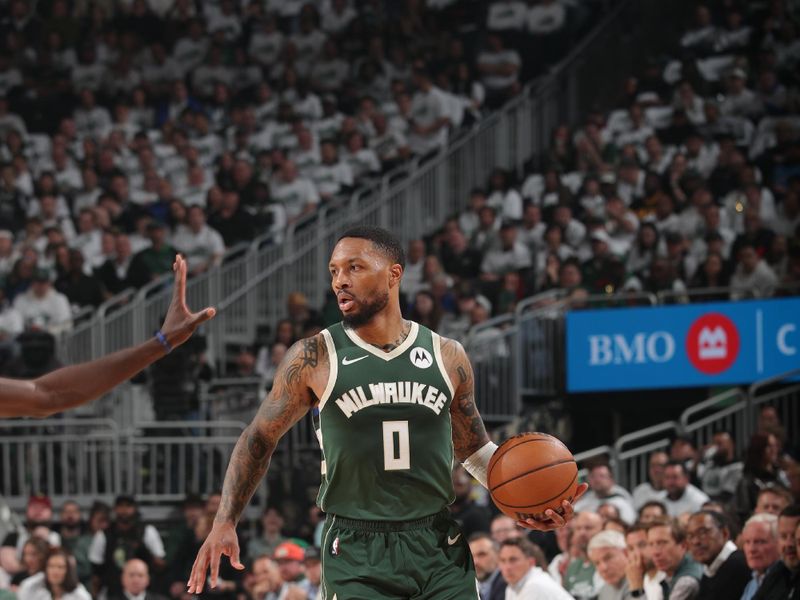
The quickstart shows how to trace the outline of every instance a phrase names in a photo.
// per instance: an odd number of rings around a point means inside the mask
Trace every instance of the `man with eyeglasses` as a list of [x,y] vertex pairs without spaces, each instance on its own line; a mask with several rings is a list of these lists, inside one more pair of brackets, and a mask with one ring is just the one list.
[[730,531],[722,514],[711,510],[701,510],[691,516],[687,526],[686,535],[688,547],[694,559],[703,565],[703,575],[700,581],[698,600],[713,600],[721,598],[740,598],[750,578],[750,571],[747,566],[744,554],[730,539]]

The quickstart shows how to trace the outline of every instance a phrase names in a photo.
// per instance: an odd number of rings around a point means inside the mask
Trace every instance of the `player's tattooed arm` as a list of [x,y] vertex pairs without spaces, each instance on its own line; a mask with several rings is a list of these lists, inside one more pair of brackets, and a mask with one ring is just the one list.
[[474,377],[472,368],[465,350],[459,342],[450,339],[442,338],[441,343],[442,357],[447,371],[451,377],[455,392],[450,410],[452,423],[454,449],[456,458],[462,462],[486,444],[489,440],[484,424],[476,406],[474,394]]
[[313,405],[315,397],[311,387],[313,379],[319,376],[319,368],[327,369],[328,358],[326,345],[322,334],[296,342],[289,350],[276,372],[271,391],[261,405],[254,419],[241,435],[234,449],[225,475],[220,506],[215,521],[237,523],[240,516],[266,472],[272,455],[280,439]]

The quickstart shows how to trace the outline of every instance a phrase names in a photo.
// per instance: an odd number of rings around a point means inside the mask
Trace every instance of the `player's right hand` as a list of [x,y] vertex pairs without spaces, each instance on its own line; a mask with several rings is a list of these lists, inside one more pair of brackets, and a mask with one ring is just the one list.
[[238,570],[244,570],[244,566],[239,559],[240,550],[235,527],[232,523],[221,523],[215,522],[212,529],[199,551],[192,569],[187,586],[188,593],[199,594],[203,591],[206,579],[206,575],[210,565],[210,575],[209,588],[216,588],[219,577],[219,565],[222,555],[228,556],[233,567]]

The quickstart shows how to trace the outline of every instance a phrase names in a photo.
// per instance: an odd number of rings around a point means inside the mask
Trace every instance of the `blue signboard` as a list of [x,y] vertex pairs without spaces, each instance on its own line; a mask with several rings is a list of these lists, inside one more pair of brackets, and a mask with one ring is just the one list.
[[567,389],[572,392],[631,389],[687,387],[748,383],[800,367],[800,298],[780,299],[663,307],[575,311],[568,312],[566,333],[567,373]]

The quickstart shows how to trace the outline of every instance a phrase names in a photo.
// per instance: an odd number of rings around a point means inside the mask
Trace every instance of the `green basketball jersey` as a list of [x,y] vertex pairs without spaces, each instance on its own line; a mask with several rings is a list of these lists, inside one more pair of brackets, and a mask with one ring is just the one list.
[[314,424],[322,451],[322,480],[317,502],[323,511],[354,519],[375,520],[411,520],[436,513],[454,500],[451,476],[453,454],[450,406],[453,396],[453,387],[442,362],[439,335],[414,322],[405,341],[393,351],[387,353],[363,341],[355,332],[339,323],[323,331],[330,358],[330,374],[327,386],[314,413]]

